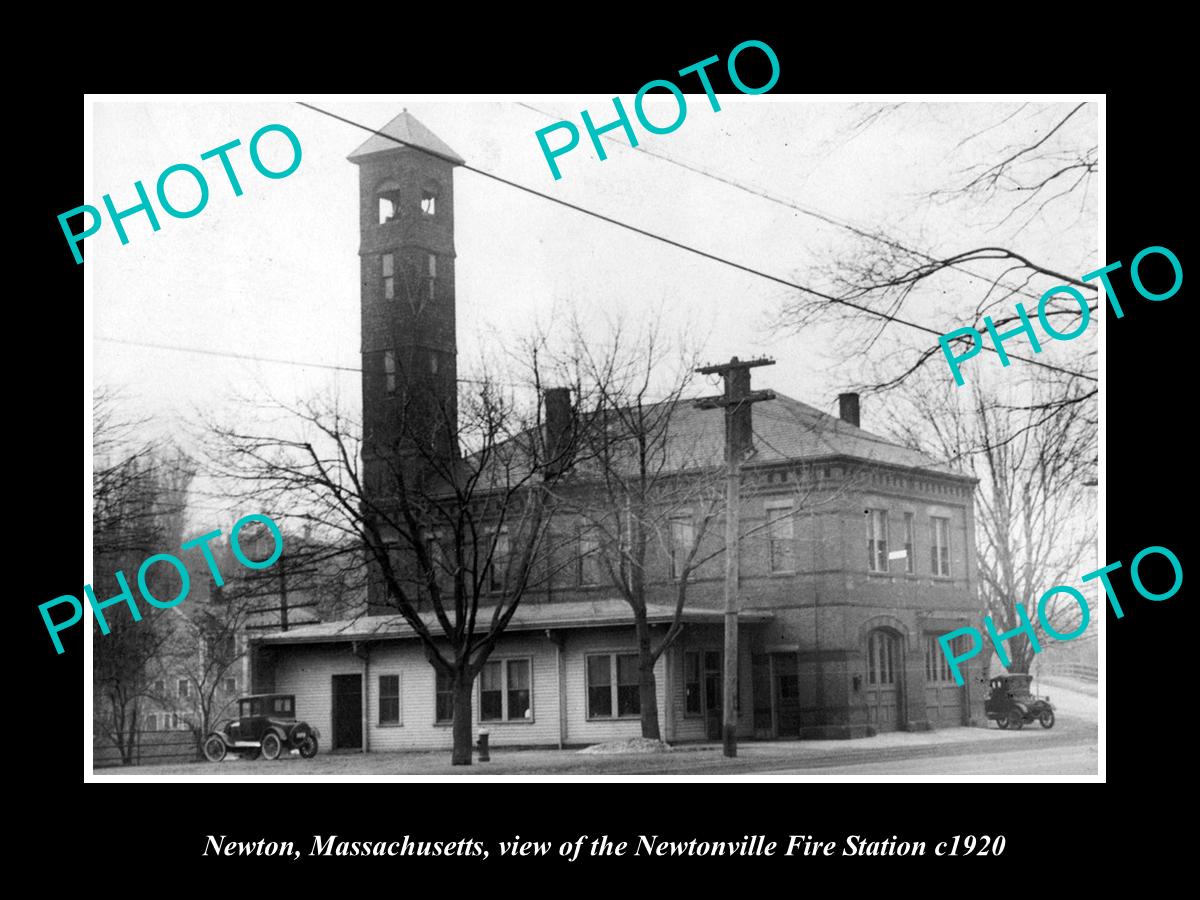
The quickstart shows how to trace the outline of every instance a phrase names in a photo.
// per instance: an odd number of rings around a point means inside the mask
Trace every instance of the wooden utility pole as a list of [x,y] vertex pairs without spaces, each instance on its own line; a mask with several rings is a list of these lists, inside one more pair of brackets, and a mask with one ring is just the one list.
[[724,647],[722,712],[724,756],[731,757],[737,756],[738,638],[738,615],[740,604],[738,594],[740,527],[739,521],[741,462],[752,448],[751,406],[754,402],[775,399],[774,391],[750,391],[750,368],[774,364],[774,360],[762,358],[743,361],[734,356],[730,362],[702,367],[695,370],[701,374],[722,374],[724,382],[724,394],[697,400],[696,405],[703,409],[723,408],[725,413],[726,511],[724,610]]

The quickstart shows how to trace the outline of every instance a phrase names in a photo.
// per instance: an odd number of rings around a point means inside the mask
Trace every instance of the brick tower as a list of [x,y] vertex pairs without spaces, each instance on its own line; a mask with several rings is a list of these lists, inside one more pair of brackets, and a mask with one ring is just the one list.
[[364,445],[363,460],[367,489],[377,497],[394,491],[392,469],[398,463],[417,476],[421,461],[430,452],[440,455],[457,453],[456,350],[453,196],[453,169],[465,161],[405,109],[347,157],[360,168],[360,243]]

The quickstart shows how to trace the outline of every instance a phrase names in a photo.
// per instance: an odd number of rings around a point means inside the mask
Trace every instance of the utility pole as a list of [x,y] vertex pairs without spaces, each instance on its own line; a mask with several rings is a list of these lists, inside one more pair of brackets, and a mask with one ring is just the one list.
[[762,358],[742,362],[735,356],[727,363],[705,366],[695,370],[701,374],[719,374],[723,376],[724,394],[697,400],[696,405],[703,409],[723,408],[725,415],[726,510],[724,609],[724,647],[722,712],[724,756],[732,758],[737,756],[736,729],[737,725],[738,621],[739,606],[740,482],[742,461],[752,448],[751,406],[754,402],[775,399],[775,392],[767,390],[750,391],[750,368],[774,364],[774,360]]

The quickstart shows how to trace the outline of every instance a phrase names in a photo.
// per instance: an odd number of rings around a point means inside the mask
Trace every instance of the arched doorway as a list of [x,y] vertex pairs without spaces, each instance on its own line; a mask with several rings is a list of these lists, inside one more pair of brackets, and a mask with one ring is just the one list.
[[864,696],[868,711],[868,723],[880,732],[896,730],[899,726],[899,708],[903,667],[903,651],[900,636],[890,629],[877,628],[868,632],[866,649],[867,657],[867,673]]

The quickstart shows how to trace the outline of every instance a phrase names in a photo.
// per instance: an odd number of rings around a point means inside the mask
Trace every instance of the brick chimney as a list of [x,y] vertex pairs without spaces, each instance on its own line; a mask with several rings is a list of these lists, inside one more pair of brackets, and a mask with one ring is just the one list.
[[571,403],[570,388],[548,388],[544,393],[545,429],[545,447],[546,459],[551,465],[551,474],[558,474],[570,466],[569,452],[574,436],[575,415]]
[[838,395],[839,407],[839,415],[842,420],[856,427],[860,427],[860,402],[859,393],[842,393]]

